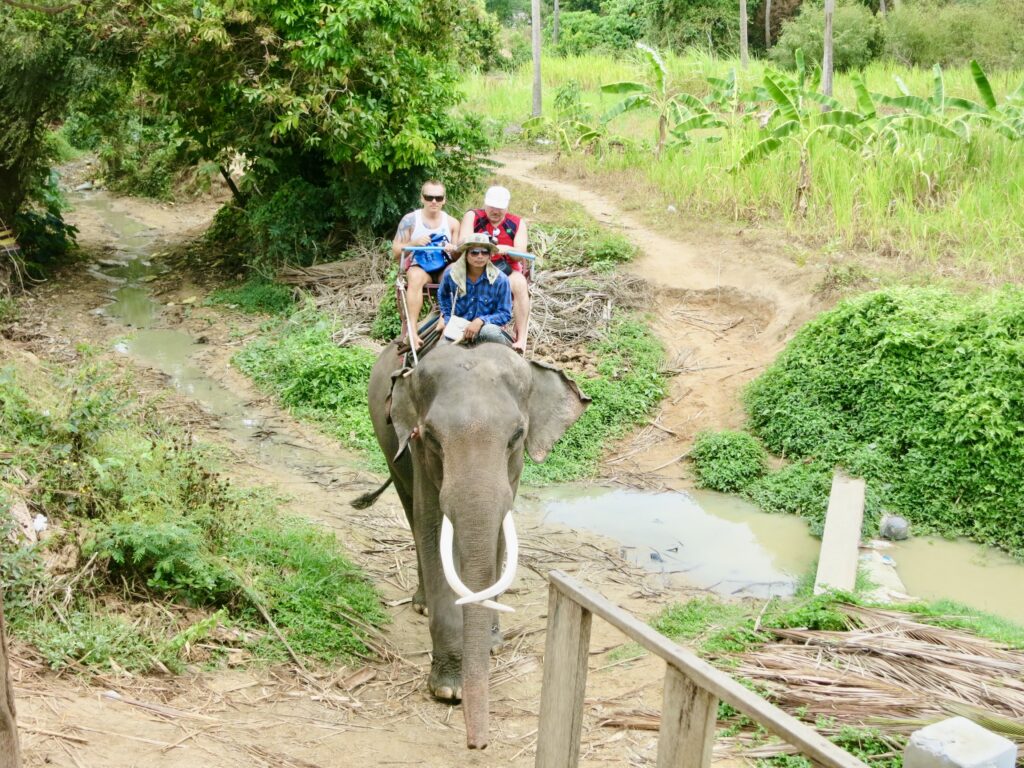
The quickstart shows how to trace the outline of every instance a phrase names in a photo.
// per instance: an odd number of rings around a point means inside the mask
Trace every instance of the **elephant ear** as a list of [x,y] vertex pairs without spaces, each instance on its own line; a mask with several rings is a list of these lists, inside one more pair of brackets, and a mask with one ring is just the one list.
[[537,462],[543,462],[555,443],[580,416],[591,401],[561,369],[535,361],[531,361],[532,385],[528,403],[529,428],[526,436],[525,447],[530,457]]
[[387,418],[394,428],[398,441],[398,449],[396,454],[393,458],[397,460],[407,448],[408,442],[418,422],[417,413],[413,399],[413,387],[410,379],[411,369],[403,369],[392,374],[392,387],[386,403]]

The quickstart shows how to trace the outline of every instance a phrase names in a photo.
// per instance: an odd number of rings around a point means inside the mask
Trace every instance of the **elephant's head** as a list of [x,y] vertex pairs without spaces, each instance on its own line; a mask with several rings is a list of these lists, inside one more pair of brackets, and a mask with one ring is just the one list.
[[[438,542],[446,582],[438,582],[450,601],[461,606],[462,636],[462,698],[470,749],[487,746],[489,653],[491,642],[492,610],[503,607],[490,600],[508,587],[515,575],[516,536],[511,514],[526,451],[534,461],[543,461],[563,432],[577,420],[590,401],[562,371],[536,362],[527,362],[502,344],[482,344],[470,349],[450,344],[434,350],[410,372],[395,374],[390,403],[390,417],[398,439],[398,451],[412,451],[416,515],[440,516],[441,524]],[[506,561],[499,576],[497,562],[503,548]]]

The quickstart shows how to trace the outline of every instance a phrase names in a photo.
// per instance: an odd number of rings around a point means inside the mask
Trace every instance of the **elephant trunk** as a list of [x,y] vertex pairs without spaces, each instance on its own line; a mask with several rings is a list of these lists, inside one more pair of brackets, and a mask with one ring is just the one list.
[[471,749],[485,749],[489,740],[489,684],[491,629],[492,623],[491,610],[480,605],[472,604],[464,607],[464,644],[462,661],[463,681],[463,706],[467,735],[467,747]]

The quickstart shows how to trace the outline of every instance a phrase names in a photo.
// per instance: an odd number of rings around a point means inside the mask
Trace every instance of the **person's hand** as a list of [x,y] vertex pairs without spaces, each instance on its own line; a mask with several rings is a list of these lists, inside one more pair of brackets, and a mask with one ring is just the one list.
[[446,255],[451,256],[455,252],[456,248],[453,243],[448,242],[443,245],[443,249]]
[[464,332],[463,340],[470,341],[475,339],[484,325],[484,321],[479,317],[468,324]]
[[422,247],[430,245],[430,237],[427,233],[411,241],[410,240],[410,245],[416,247]]
[[443,315],[440,315],[435,326],[435,327],[438,332],[443,332],[446,325],[445,319]]

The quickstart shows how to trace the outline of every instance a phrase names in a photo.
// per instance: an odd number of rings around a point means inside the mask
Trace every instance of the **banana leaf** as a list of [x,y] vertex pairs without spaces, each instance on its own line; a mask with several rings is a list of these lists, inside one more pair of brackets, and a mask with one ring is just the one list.
[[928,116],[911,114],[903,114],[883,117],[879,120],[882,125],[924,135],[930,135],[942,138],[960,140],[964,138],[951,128]]
[[670,133],[678,137],[685,136],[690,130],[716,128],[724,125],[724,122],[712,114],[702,114],[698,115],[694,115],[680,122],[671,129]]
[[956,108],[971,113],[980,113],[984,114],[988,111],[985,106],[976,102],[970,100],[957,97],[948,97],[945,101],[947,106]]
[[765,88],[775,103],[780,114],[788,120],[800,120],[800,111],[796,103],[790,96],[783,84],[787,78],[776,72],[766,72],[764,76]]
[[728,170],[734,172],[739,169],[759,160],[767,156],[779,148],[783,143],[783,139],[773,136],[769,136],[754,145],[744,153],[737,163]]
[[978,62],[972,59],[970,63],[970,67],[973,79],[981,97],[983,103],[990,109],[997,109],[997,103],[988,79],[984,71]]
[[819,121],[819,125],[842,126],[856,126],[865,123],[865,116],[858,113],[839,109],[841,110],[833,110],[822,114]]
[[834,98],[816,91],[807,91],[802,95],[807,99],[827,107],[831,110],[843,110],[844,108],[841,102]]
[[856,96],[858,109],[867,118],[873,118],[877,116],[877,111],[875,107],[873,99],[867,89],[862,77],[858,74],[854,74],[851,78]]
[[891,96],[884,94],[875,93],[871,95],[877,103],[909,110],[919,115],[925,116],[933,114],[933,107],[930,101],[920,97],[909,94],[898,96]]
[[653,106],[650,96],[647,93],[628,96],[622,101],[610,108],[600,120],[605,123],[624,113],[635,109]]
[[945,103],[945,91],[943,73],[940,65],[936,63],[933,67],[933,88],[932,103],[934,108],[940,113],[944,111]]
[[622,95],[628,94],[647,93],[651,89],[645,84],[632,81],[622,81],[604,84],[601,87],[601,92]]
[[837,125],[822,125],[812,133],[822,135],[839,144],[855,152],[860,152],[863,148],[865,144],[864,138],[848,127]]

